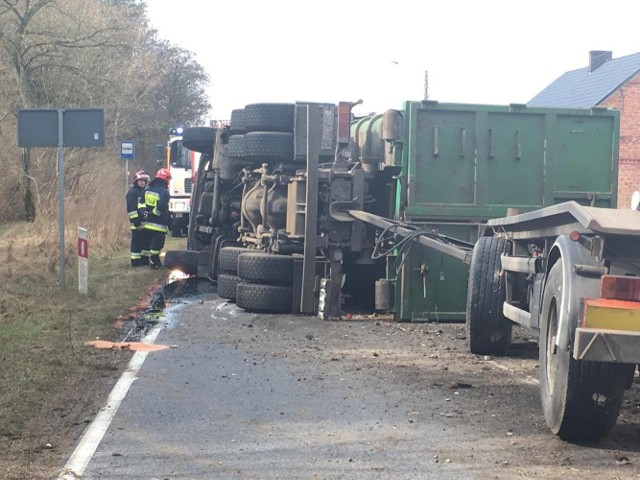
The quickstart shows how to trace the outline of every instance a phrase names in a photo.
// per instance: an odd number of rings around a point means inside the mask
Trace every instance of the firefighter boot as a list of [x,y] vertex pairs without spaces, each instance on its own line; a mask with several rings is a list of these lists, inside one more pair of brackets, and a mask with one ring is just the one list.
[[142,265],[141,260],[142,259],[131,259],[131,266],[134,267],[138,267]]
[[158,254],[154,254],[156,255],[151,255],[150,260],[150,267],[156,269],[161,268],[164,266],[163,265]]
[[147,266],[150,264],[149,256],[145,255],[143,255],[140,259],[140,265]]

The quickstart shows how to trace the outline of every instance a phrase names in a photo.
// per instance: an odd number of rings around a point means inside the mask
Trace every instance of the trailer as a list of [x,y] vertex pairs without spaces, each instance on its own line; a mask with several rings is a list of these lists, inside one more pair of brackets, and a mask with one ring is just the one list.
[[467,338],[471,353],[504,355],[511,340],[511,328],[514,323],[525,327],[539,339],[541,398],[545,418],[553,433],[566,440],[577,441],[601,437],[615,424],[622,402],[624,389],[631,385],[640,356],[640,212],[583,206],[575,202],[567,202],[520,215],[490,220],[485,233],[475,245],[470,266],[467,303]]

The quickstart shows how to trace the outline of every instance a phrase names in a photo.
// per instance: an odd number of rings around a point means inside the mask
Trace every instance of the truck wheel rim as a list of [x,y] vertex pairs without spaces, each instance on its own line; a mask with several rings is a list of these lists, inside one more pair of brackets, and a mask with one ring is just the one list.
[[557,350],[555,344],[557,336],[558,324],[557,303],[554,297],[549,308],[547,335],[545,340],[546,342],[546,367],[547,385],[549,393],[553,396],[556,381],[557,369]]

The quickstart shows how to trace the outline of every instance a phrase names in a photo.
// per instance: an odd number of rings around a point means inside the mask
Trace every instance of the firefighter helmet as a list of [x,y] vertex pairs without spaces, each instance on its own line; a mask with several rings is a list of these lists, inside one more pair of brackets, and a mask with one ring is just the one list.
[[155,178],[158,178],[167,181],[171,180],[171,175],[168,169],[164,168],[162,168],[157,171]]
[[149,176],[146,172],[141,170],[141,171],[136,172],[136,173],[133,178],[133,182],[134,184],[138,182],[136,181],[143,180],[148,183],[150,177]]

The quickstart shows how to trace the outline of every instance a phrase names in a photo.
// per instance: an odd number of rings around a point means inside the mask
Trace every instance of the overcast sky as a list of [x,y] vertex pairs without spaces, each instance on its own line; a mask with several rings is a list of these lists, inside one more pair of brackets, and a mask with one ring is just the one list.
[[614,58],[640,52],[639,16],[640,0],[329,0],[314,1],[304,0],[147,0],[150,21],[161,37],[193,52],[210,77],[209,97],[213,108],[211,118],[228,119],[232,109],[256,102],[284,102],[307,101],[330,102],[364,100],[355,113],[381,112],[390,108],[401,108],[403,100],[421,100],[424,95],[424,76],[428,70],[428,98],[442,102],[491,104],[525,103],[564,72],[587,66],[589,50],[612,50]]

